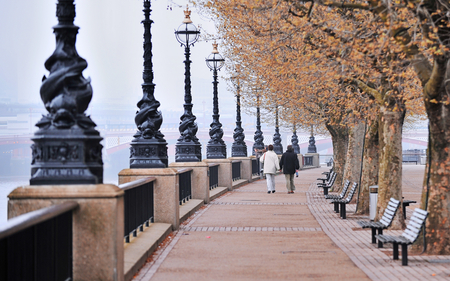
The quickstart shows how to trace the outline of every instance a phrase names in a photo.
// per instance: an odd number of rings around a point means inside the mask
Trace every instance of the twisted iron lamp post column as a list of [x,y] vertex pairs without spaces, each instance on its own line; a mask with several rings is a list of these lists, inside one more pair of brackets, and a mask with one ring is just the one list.
[[315,140],[313,130],[313,125],[311,125],[311,136],[310,136],[308,148],[307,153],[317,153],[317,149],[315,144]]
[[185,78],[184,113],[180,118],[181,121],[179,126],[180,136],[176,144],[175,162],[199,162],[202,160],[201,149],[201,145],[196,135],[198,127],[195,121],[196,119],[192,112],[193,103],[192,105],[190,70],[190,66],[191,62],[190,57],[190,46],[194,44],[198,40],[200,32],[197,29],[190,18],[191,11],[187,8],[184,12],[185,18],[175,33],[177,41],[183,46],[185,47]]
[[281,143],[282,139],[281,140],[281,136],[279,133],[278,113],[278,106],[277,104],[275,109],[276,115],[276,117],[275,122],[276,120],[275,133],[273,139],[274,145],[273,143],[274,148],[274,152],[279,155],[283,154],[283,147]]
[[217,72],[223,67],[225,60],[219,53],[217,49],[218,45],[217,43],[213,43],[213,50],[209,57],[205,60],[207,65],[213,72],[213,121],[209,132],[210,138],[207,145],[207,159],[226,159],[226,145],[222,139],[223,135],[222,125],[219,120],[218,95],[218,89]]
[[299,143],[298,138],[296,131],[296,126],[294,122],[293,129],[293,134],[291,140],[292,145],[294,149],[294,151],[296,154],[300,154],[300,148],[298,144]]
[[131,143],[130,152],[130,168],[165,168],[168,166],[167,143],[160,129],[163,119],[160,111],[157,110],[160,104],[154,97],[154,91],[155,85],[153,82],[151,28],[152,20],[150,20],[151,5],[149,0],[144,0],[144,12],[145,18],[142,22],[144,25],[144,65],[143,78],[144,82],[142,85],[143,97],[138,103],[139,111],[136,113],[135,120],[138,130]]
[[254,144],[252,148],[252,155],[256,155],[256,151],[263,150],[264,148],[264,142],[263,132],[261,131],[260,112],[260,97],[258,93],[257,95],[257,99],[256,118],[256,130],[254,136]]
[[239,78],[236,76],[234,79],[235,84],[237,92],[236,93],[236,127],[234,131],[233,137],[234,141],[232,145],[232,151],[231,156],[234,157],[247,157],[247,148],[246,144],[244,140],[245,139],[244,130],[241,125],[242,124],[241,120],[240,99],[240,85]]
[[53,27],[56,38],[56,47],[54,52],[44,64],[49,73],[48,77],[44,76],[40,91],[40,95],[48,113],[35,125],[39,128],[33,136],[31,172],[30,185],[89,184],[99,184],[103,182],[103,170],[101,138],[99,132],[95,129],[96,125],[85,113],[92,98],[91,78],[84,79],[82,72],[87,66],[87,62],[77,54],[75,43],[79,27],[74,25],[75,11],[74,0],[58,0],[56,14],[59,23]]

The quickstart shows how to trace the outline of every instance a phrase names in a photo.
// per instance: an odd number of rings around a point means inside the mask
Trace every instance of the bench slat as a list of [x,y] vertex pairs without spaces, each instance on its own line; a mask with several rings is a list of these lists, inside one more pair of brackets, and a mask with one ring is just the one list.
[[413,215],[413,216],[421,219],[425,219],[426,217],[426,215],[419,213],[414,212]]
[[409,221],[409,225],[411,225],[415,227],[420,229],[422,226],[422,224],[417,223],[411,220]]
[[417,208],[415,208],[414,212],[416,212],[423,215],[423,216],[427,216],[428,214],[428,212],[424,210]]
[[419,224],[421,224],[425,221],[423,219],[419,219],[416,217],[412,216],[410,219],[410,221],[413,221]]
[[390,204],[389,204],[386,209],[392,211],[394,211],[396,208],[396,206],[394,206]]
[[383,218],[379,221],[386,226],[390,226],[389,225],[391,221]]

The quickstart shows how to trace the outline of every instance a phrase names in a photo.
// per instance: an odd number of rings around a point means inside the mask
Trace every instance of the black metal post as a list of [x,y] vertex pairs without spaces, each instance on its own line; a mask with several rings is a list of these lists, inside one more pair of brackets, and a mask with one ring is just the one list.
[[313,130],[313,125],[311,125],[311,135],[309,140],[309,144],[308,148],[307,153],[317,153],[317,149],[315,145],[315,140]]
[[220,114],[219,116],[218,99],[218,92],[217,69],[215,66],[213,69],[213,113],[212,118],[213,116],[213,121],[210,126],[211,126],[209,131],[210,139],[207,145],[207,159],[226,159],[226,145],[222,139],[223,135],[222,125],[219,120]]
[[48,112],[36,125],[39,129],[33,137],[30,185],[77,184],[98,184],[103,182],[103,170],[101,138],[99,132],[95,129],[96,125],[85,112],[92,98],[92,90],[89,78],[84,79],[82,72],[87,66],[87,62],[77,54],[75,43],[79,27],[74,25],[75,11],[74,0],[58,0],[56,14],[59,23],[53,27],[56,38],[56,47],[54,52],[44,64],[49,73],[48,77],[44,76],[40,91],[41,98]]
[[300,154],[300,148],[298,144],[299,143],[297,134],[296,133],[296,126],[294,123],[293,128],[293,133],[291,141],[292,145],[294,149],[294,151],[296,154]]
[[273,139],[274,145],[273,143],[274,148],[274,152],[278,155],[284,154],[283,153],[283,147],[281,143],[282,139],[281,140],[281,136],[279,133],[278,113],[278,104],[276,107],[275,114],[276,112],[276,117],[275,122],[276,120],[275,129],[275,133]]
[[257,100],[256,117],[256,130],[254,136],[254,142],[255,140],[252,150],[254,155],[256,154],[256,150],[260,150],[264,149],[264,142],[263,132],[261,131],[260,112],[260,106],[259,102],[260,98],[258,94],[257,96]]
[[195,121],[196,119],[192,112],[191,82],[190,75],[191,77],[190,66],[191,62],[190,57],[190,45],[194,44],[198,37],[200,32],[198,32],[190,19],[190,12],[187,8],[185,12],[185,18],[178,31],[175,31],[177,40],[185,47],[185,76],[184,113],[180,118],[181,121],[179,126],[180,136],[177,141],[176,145],[175,162],[199,162],[202,160],[201,151],[201,145],[196,135],[198,127]]
[[244,140],[245,139],[244,130],[241,125],[242,124],[241,120],[240,99],[240,85],[238,80],[236,86],[237,90],[236,97],[236,127],[234,131],[233,137],[234,141],[232,145],[232,157],[247,157],[247,148],[246,144]]
[[145,18],[142,22],[144,25],[144,65],[143,78],[144,82],[142,85],[143,93],[143,97],[138,103],[139,111],[136,113],[135,120],[138,130],[131,143],[130,152],[130,168],[166,168],[168,165],[167,144],[163,134],[159,131],[163,120],[162,115],[158,108],[160,104],[154,97],[154,91],[155,85],[153,82],[151,28],[153,22],[150,18],[151,8],[150,0],[144,0],[144,11]]

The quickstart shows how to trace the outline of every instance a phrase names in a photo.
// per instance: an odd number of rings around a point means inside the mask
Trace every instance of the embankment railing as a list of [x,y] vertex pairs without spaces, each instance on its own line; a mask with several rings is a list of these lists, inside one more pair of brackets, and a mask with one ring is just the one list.
[[241,178],[241,161],[237,160],[236,161],[232,161],[232,181],[240,180]]
[[73,211],[78,207],[78,203],[74,202],[67,202],[38,210],[21,215],[11,219],[0,226],[0,280],[72,280],[73,278],[72,228],[72,221]]
[[191,182],[191,174],[193,170],[192,168],[184,168],[186,169],[182,169],[178,170],[179,176],[179,204],[181,205],[192,199]]
[[148,227],[150,222],[153,222],[154,212],[154,185],[155,177],[149,177],[137,180],[127,183],[118,186],[124,191],[124,224],[125,242],[130,243],[130,235],[137,236],[138,229],[142,232],[144,229],[144,225]]
[[252,161],[252,176],[256,176],[260,174],[260,163],[259,158],[253,158]]
[[209,189],[212,190],[217,187],[218,187],[219,175],[218,170],[219,172],[219,164],[209,164]]

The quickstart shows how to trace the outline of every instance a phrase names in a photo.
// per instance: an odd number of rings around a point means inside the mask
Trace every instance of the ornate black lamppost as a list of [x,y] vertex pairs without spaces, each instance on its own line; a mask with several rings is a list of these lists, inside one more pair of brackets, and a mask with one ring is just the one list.
[[264,149],[264,142],[263,132],[261,131],[260,112],[260,98],[258,93],[257,95],[257,99],[256,118],[256,130],[254,136],[254,141],[255,141],[253,146],[252,149],[253,152],[252,155],[256,155],[256,150],[260,150]]
[[193,103],[192,105],[190,70],[190,46],[194,44],[198,39],[200,33],[192,22],[190,18],[191,11],[187,8],[184,12],[185,18],[175,33],[177,41],[183,46],[185,47],[185,78],[184,113],[180,118],[181,121],[179,126],[179,130],[181,135],[176,144],[175,162],[199,162],[202,160],[201,151],[201,145],[196,135],[198,127],[195,121],[196,119],[192,112]]
[[311,125],[311,135],[309,140],[309,144],[308,148],[307,153],[317,153],[317,149],[315,145],[315,140],[313,130],[313,125]]
[[161,113],[157,110],[160,104],[154,97],[154,92],[155,84],[153,84],[152,54],[151,31],[152,20],[150,20],[150,0],[144,0],[144,12],[145,18],[142,22],[144,25],[144,65],[143,78],[144,82],[142,85],[143,93],[143,97],[138,103],[139,111],[136,113],[135,120],[138,130],[131,143],[130,154],[130,168],[165,168],[168,166],[167,143],[164,138],[164,135],[159,131],[163,120]]
[[274,145],[273,143],[274,148],[274,152],[279,155],[282,154],[283,154],[283,147],[281,143],[281,136],[279,133],[278,113],[278,104],[275,109],[276,117],[275,122],[276,120],[275,133],[273,139]]
[[293,134],[291,140],[292,145],[294,149],[294,151],[296,154],[300,154],[300,148],[298,144],[299,143],[297,134],[296,133],[296,126],[294,122],[293,129]]
[[96,125],[85,112],[92,98],[92,91],[90,80],[83,77],[82,72],[87,66],[87,62],[77,54],[75,45],[78,27],[73,24],[75,16],[75,9],[74,0],[58,0],[57,9],[58,24],[53,27],[56,38],[56,48],[54,52],[45,63],[46,69],[50,71],[48,77],[44,76],[40,91],[41,98],[48,112],[36,125],[39,129],[33,137],[30,185],[86,184],[98,184],[103,182],[103,170],[101,137],[96,129]]
[[241,125],[242,124],[241,120],[240,99],[240,86],[239,77],[234,77],[233,81],[236,87],[236,127],[234,131],[233,137],[234,141],[232,145],[232,151],[231,156],[234,157],[247,157],[247,148],[246,144],[244,140],[245,139],[244,130]]
[[207,145],[207,159],[222,159],[226,158],[226,145],[222,139],[223,135],[222,125],[219,120],[218,95],[218,89],[217,72],[223,67],[225,60],[219,53],[217,49],[218,45],[217,43],[213,43],[213,51],[206,60],[206,64],[213,72],[213,121],[209,132],[210,138]]

